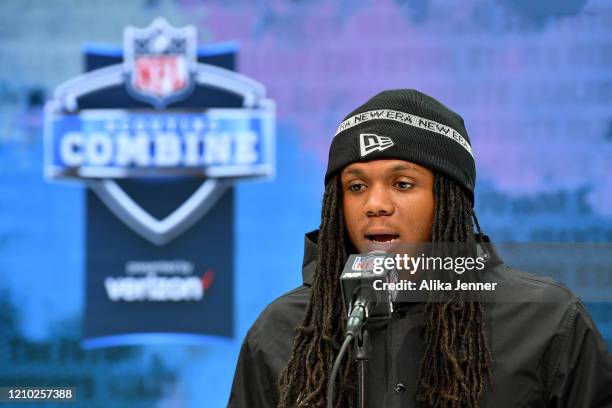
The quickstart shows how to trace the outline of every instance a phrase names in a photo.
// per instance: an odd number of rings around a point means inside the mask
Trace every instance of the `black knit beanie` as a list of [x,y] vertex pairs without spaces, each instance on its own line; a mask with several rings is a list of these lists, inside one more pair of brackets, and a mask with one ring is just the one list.
[[385,90],[376,95],[346,116],[337,131],[330,147],[328,166],[325,177],[326,184],[332,175],[351,163],[385,159],[397,159],[410,161],[419,164],[446,175],[458,182],[469,194],[473,200],[476,172],[473,154],[463,118],[435,99],[418,91],[410,89]]

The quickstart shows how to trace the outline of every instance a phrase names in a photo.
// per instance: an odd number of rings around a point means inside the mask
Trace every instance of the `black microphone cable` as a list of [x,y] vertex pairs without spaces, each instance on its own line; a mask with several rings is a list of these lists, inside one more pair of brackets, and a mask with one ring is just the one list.
[[333,408],[333,396],[335,380],[338,371],[342,360],[345,353],[354,338],[353,333],[348,333],[345,337],[344,341],[336,358],[334,363],[330,377],[328,381],[327,388],[327,408]]
[[327,385],[327,408],[333,408],[333,402],[335,379],[345,353],[354,338],[361,329],[367,315],[366,303],[362,301],[357,301],[347,322],[347,331],[345,338],[337,356],[336,357]]

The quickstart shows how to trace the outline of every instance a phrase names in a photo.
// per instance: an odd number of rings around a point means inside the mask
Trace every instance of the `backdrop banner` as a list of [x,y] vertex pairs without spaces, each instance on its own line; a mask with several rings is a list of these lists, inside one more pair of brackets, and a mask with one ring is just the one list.
[[59,86],[45,110],[45,174],[50,179],[77,179],[86,182],[86,288],[84,344],[87,348],[153,342],[199,343],[233,336],[234,182],[244,179],[272,177],[274,173],[274,137],[275,105],[265,98],[265,89],[261,84],[235,72],[236,44],[230,43],[197,47],[195,29],[191,26],[175,28],[158,18],[148,28],[125,28],[123,48],[89,44],[85,49],[85,73]]

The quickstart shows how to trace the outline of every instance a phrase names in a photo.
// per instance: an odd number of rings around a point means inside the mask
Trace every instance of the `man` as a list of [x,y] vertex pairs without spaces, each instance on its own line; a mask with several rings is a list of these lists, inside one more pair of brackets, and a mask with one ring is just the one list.
[[[415,90],[393,90],[380,93],[349,114],[341,124],[330,148],[320,229],[306,235],[302,286],[271,302],[250,329],[242,346],[229,402],[230,408],[289,407],[325,407],[325,387],[344,336],[347,312],[343,305],[339,277],[349,254],[389,248],[399,243],[436,242],[483,242],[487,257],[486,277],[519,293],[533,293],[542,302],[506,302],[488,303],[456,301],[413,303],[396,314],[381,327],[370,330],[372,349],[367,368],[367,407],[612,407],[612,362],[604,342],[582,303],[572,293],[552,280],[517,271],[503,264],[481,231],[472,208],[476,166],[463,119],[438,101]],[[336,379],[334,407],[354,407],[356,372],[350,348]]]

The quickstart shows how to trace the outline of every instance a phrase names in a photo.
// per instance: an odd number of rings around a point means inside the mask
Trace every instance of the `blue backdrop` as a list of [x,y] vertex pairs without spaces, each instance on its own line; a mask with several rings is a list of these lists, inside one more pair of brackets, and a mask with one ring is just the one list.
[[[301,2],[277,0],[267,2],[171,0],[24,3],[13,0],[0,4],[0,278],[0,385],[74,384],[82,391],[81,407],[220,407],[225,405],[242,336],[268,302],[301,283],[302,234],[318,226],[327,149],[333,133],[344,115],[371,95],[385,88],[413,87],[433,95],[462,114],[473,143],[478,168],[477,209],[483,229],[497,242],[612,242],[612,110],[612,6],[604,1],[500,1],[374,0]],[[42,177],[42,105],[56,85],[82,72],[82,45],[91,42],[120,45],[122,29],[127,25],[146,26],[159,15],[177,27],[192,23],[198,28],[200,44],[237,41],[240,47],[237,70],[263,83],[277,104],[277,176],[273,181],[240,183],[235,190],[234,339],[206,345],[152,345],[83,350],[80,343],[84,308],[84,188],[76,184],[48,184]],[[592,301],[588,305],[608,343],[612,345],[612,304]]]

